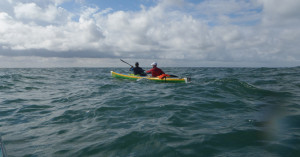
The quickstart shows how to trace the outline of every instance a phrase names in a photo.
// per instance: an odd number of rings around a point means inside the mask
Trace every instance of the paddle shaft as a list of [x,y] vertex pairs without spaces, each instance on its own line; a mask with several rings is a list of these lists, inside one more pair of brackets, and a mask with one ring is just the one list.
[[131,66],[132,66],[132,65],[121,59],[120,58],[121,61]]

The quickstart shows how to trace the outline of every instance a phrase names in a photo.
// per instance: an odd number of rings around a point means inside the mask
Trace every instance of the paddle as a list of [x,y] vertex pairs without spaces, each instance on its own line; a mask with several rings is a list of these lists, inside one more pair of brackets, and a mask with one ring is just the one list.
[[121,59],[120,58],[121,61],[131,66],[132,68],[133,66],[132,65]]
[[170,77],[179,77],[176,75],[170,75]]

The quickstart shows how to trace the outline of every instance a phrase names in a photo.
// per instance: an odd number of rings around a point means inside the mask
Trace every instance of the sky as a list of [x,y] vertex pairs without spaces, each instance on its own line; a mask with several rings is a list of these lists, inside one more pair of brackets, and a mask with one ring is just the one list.
[[169,67],[287,67],[300,65],[300,0],[294,0],[156,0],[38,0],[0,0],[0,68],[47,67],[124,67],[128,66],[119,60],[123,59],[132,64],[138,61],[142,67],[150,67],[151,62],[158,61],[158,66]]

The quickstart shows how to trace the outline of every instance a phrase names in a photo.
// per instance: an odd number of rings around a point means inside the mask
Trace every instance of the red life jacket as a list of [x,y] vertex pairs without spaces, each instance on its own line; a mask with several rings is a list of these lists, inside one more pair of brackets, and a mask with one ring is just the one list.
[[160,78],[158,79],[163,79],[167,77],[169,77],[171,76],[167,74],[163,74],[158,76]]
[[155,67],[151,69],[146,72],[147,73],[152,73],[152,76],[155,77],[159,76],[160,75],[164,74],[164,72],[160,69],[156,67]]

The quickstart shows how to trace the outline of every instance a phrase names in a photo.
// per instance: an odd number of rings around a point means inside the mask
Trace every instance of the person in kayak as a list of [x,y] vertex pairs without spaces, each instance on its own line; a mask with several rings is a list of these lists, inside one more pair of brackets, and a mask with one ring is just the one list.
[[165,74],[160,68],[157,68],[157,64],[158,63],[154,62],[151,64],[153,67],[153,68],[145,72],[148,73],[146,74],[151,73],[152,75],[152,77],[156,77],[160,75]]
[[147,75],[141,67],[139,67],[139,63],[137,61],[135,64],[135,67],[131,66],[130,71],[133,71],[134,73],[134,75],[147,76]]

